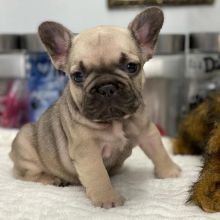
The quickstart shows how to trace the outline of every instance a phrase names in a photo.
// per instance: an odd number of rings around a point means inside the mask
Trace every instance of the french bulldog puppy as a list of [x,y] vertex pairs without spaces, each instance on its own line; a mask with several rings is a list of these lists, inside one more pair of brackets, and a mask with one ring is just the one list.
[[53,106],[46,111],[36,123],[29,123],[22,127],[13,142],[10,156],[14,163],[14,173],[19,179],[57,185],[74,184],[82,184],[85,188],[87,195],[95,206],[107,208],[123,205],[125,199],[112,188],[109,176],[117,170],[130,155],[134,146],[139,145],[146,155],[151,159],[155,166],[155,173],[158,178],[179,177],[180,169],[170,158],[163,147],[160,135],[157,129],[147,116],[147,108],[143,101],[143,89],[145,78],[143,70],[144,63],[152,57],[156,41],[164,20],[162,11],[158,8],[152,6],[136,16],[127,29],[113,26],[99,26],[75,35],[62,25],[55,22],[44,22],[39,27],[39,35],[48,52],[55,67],[68,75],[69,81],[62,95]]

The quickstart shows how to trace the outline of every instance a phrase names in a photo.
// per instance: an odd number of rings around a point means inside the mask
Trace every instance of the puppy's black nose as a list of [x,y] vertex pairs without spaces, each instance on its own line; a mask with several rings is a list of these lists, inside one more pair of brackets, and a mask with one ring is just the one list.
[[112,84],[104,84],[106,85],[101,85],[101,86],[97,88],[97,92],[101,95],[106,97],[110,97],[114,95],[114,93],[115,95],[118,89],[116,85]]

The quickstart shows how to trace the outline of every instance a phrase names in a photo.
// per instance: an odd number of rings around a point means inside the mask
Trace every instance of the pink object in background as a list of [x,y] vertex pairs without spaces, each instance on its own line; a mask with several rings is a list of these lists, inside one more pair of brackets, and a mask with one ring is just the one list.
[[26,85],[24,81],[22,80],[8,80],[6,85],[4,89],[0,88],[3,90],[3,95],[1,91],[0,98],[0,126],[7,128],[18,128],[22,125],[27,122],[27,106],[26,89]]
[[157,127],[161,135],[162,136],[166,136],[166,132],[164,128],[161,128],[163,127],[158,124],[156,124]]

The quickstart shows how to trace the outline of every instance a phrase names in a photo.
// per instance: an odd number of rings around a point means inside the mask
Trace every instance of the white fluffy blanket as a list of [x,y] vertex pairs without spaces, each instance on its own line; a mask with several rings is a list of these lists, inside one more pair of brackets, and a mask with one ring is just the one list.
[[[119,191],[127,200],[124,206],[115,208],[108,210],[93,207],[90,202],[86,197],[82,187],[78,186],[63,187],[47,186],[37,183],[20,181],[13,178],[12,173],[12,163],[8,157],[8,153],[10,150],[10,144],[17,131],[0,129],[0,220],[34,220],[38,219],[43,220],[55,220],[90,219],[138,219],[159,220],[170,219],[174,220],[179,219],[195,220],[220,219],[220,213],[208,214],[200,210],[197,206],[191,205],[184,205],[188,195],[187,191],[192,182],[196,180],[201,164],[201,157],[187,156],[172,156],[173,160],[181,166],[183,171],[181,177],[176,179],[156,179],[153,174],[153,166],[149,159],[143,154],[139,148],[135,148],[131,157],[125,163],[120,173],[112,178],[112,183],[117,191]],[[168,139],[164,137],[163,141],[169,151],[170,143]]]

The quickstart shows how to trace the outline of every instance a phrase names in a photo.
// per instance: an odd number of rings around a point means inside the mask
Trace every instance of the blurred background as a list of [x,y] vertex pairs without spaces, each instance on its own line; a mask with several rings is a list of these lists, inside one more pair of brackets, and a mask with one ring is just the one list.
[[133,18],[147,6],[154,5],[161,7],[165,15],[165,22],[158,41],[155,57],[145,64],[146,83],[144,91],[147,100],[150,118],[156,123],[164,135],[175,136],[179,120],[199,103],[206,98],[208,94],[219,89],[220,85],[219,75],[220,71],[220,1],[208,0],[154,0],[149,1],[131,0],[95,0],[91,1],[79,0],[40,0],[36,1],[30,0],[15,1],[9,0],[0,0],[0,119],[0,126],[6,128],[18,128],[23,124],[29,121],[36,121],[45,110],[60,96],[66,83],[67,79],[63,73],[54,69],[36,34],[38,25],[45,20],[53,20],[61,23],[76,33],[98,25],[115,25],[126,27]]

